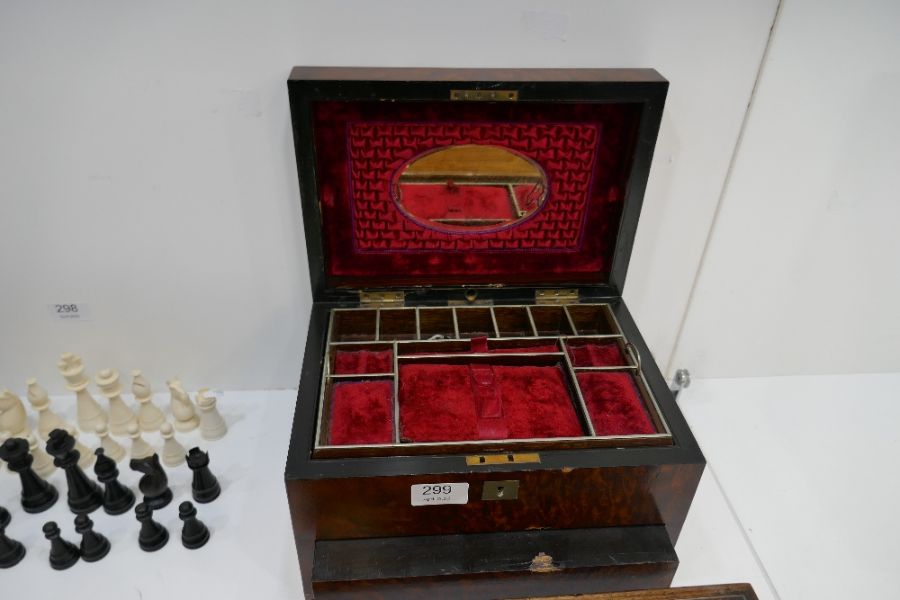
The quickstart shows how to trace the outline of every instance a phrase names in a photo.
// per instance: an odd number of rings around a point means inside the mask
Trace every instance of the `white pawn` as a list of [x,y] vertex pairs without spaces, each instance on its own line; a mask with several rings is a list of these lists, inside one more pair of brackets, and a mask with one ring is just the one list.
[[141,433],[137,423],[131,423],[128,427],[128,433],[132,440],[131,447],[131,459],[142,459],[153,455],[156,451],[141,437]]
[[0,393],[0,431],[4,431],[7,437],[26,437],[30,432],[27,422],[27,416],[23,402],[18,396],[7,389],[3,389]]
[[175,467],[185,462],[185,457],[187,453],[183,445],[175,439],[172,425],[165,421],[160,428],[161,435],[164,440],[164,444],[162,454],[162,463],[169,467]]
[[132,391],[139,404],[138,415],[138,423],[142,431],[157,431],[165,421],[165,417],[163,413],[152,401],[152,392],[150,384],[142,374],[140,370],[134,369],[132,373],[133,378]]
[[29,433],[27,439],[31,456],[33,457],[32,468],[40,477],[45,478],[53,472],[57,468],[53,462],[53,458],[49,455],[38,445],[37,440],[33,433]]
[[115,461],[120,462],[126,456],[126,452],[123,446],[110,436],[107,425],[105,424],[98,424],[95,430],[96,434],[100,440],[100,447],[104,449],[104,454]]
[[175,420],[174,427],[177,431],[184,432],[192,431],[198,427],[199,421],[193,404],[188,395],[183,389],[179,380],[175,378],[166,382],[171,394],[171,410]]
[[79,457],[78,464],[82,469],[86,469],[92,465],[95,459],[95,454],[87,447],[79,441],[78,437],[79,435],[77,430],[73,427],[69,426],[67,431],[75,440],[75,445],[74,449],[79,452]]
[[38,418],[37,427],[38,435],[41,439],[46,440],[53,429],[63,429],[67,431],[72,428],[54,412],[50,408],[50,399],[46,391],[37,383],[35,378],[30,378],[26,382],[28,388],[27,393],[28,399],[33,408],[38,411]]
[[107,417],[100,405],[91,395],[88,391],[89,380],[84,374],[84,366],[80,357],[72,353],[63,353],[57,365],[58,369],[67,382],[65,388],[76,393],[77,420],[79,428],[83,431],[94,431],[99,423],[107,424]]
[[202,388],[196,394],[195,399],[200,412],[200,424],[201,436],[206,440],[213,441],[223,438],[227,431],[227,426],[225,421],[216,408],[216,398],[213,396],[206,396],[207,388]]
[[129,432],[129,428],[132,423],[137,424],[137,418],[133,411],[127,406],[121,396],[122,387],[119,381],[119,373],[114,369],[103,369],[96,377],[96,382],[102,393],[109,401],[109,430],[115,435],[124,435]]

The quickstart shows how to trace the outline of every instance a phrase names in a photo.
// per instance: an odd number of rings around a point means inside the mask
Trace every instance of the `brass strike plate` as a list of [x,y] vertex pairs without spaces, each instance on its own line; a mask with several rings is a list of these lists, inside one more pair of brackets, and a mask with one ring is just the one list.
[[518,101],[518,91],[514,90],[455,90],[451,90],[450,99],[454,101]]
[[539,453],[507,453],[505,454],[473,455],[466,457],[466,465],[471,466],[507,464],[540,463],[541,461]]
[[483,485],[482,494],[482,500],[514,500],[518,498],[519,480],[505,480],[503,481],[485,481]]

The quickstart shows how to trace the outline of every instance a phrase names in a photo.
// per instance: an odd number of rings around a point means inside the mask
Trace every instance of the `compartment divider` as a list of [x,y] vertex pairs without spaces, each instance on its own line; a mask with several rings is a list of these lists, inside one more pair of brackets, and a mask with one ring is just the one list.
[[563,305],[562,307],[565,315],[569,324],[574,335],[579,335],[579,331],[575,324],[575,323],[570,313],[567,305]]
[[[501,337],[499,328],[493,306],[490,306],[490,313],[493,326],[496,339]],[[511,185],[510,188],[511,190]]]
[[380,340],[380,330],[381,316],[381,312],[380,308],[376,308],[376,318],[375,339],[376,341]]
[[[398,342],[394,340],[393,347],[393,391],[392,395],[393,407],[393,443],[398,445],[400,444],[399,411],[399,377]],[[418,318],[418,309],[416,312]]]
[[531,311],[531,306],[525,305],[526,310],[528,317],[529,323],[532,329],[533,337],[539,337],[538,330]]
[[453,320],[455,339],[460,339],[459,326],[457,316],[457,308],[451,308]]
[[421,341],[421,336],[420,313],[420,308],[416,306],[415,310],[416,328],[416,339]]
[[568,352],[564,350],[563,354],[568,373],[567,374],[570,380],[572,381],[578,404],[584,422],[587,426],[588,432],[591,437],[596,437],[597,435],[595,430],[588,410],[581,391],[580,383],[577,378],[576,373],[569,356]]

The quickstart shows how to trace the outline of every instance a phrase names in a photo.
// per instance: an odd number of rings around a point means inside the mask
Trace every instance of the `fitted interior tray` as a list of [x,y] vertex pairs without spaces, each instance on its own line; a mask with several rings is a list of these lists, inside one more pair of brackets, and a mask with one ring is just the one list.
[[372,456],[535,449],[671,444],[671,434],[641,373],[640,358],[620,328],[607,304],[478,306],[332,309],[320,396],[314,456]]

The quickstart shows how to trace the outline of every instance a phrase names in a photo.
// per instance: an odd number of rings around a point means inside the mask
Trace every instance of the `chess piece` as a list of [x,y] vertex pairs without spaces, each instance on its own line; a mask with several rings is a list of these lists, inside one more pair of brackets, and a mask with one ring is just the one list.
[[176,378],[166,382],[171,394],[170,405],[174,419],[174,428],[180,432],[186,432],[191,431],[197,428],[199,424],[199,419],[197,415],[193,404],[188,395],[181,386],[181,382]]
[[132,373],[133,378],[132,391],[139,404],[138,415],[138,423],[142,431],[157,431],[161,425],[165,422],[165,417],[162,411],[153,403],[151,387],[149,383],[139,370],[135,369]]
[[80,468],[85,469],[89,468],[93,463],[95,458],[93,452],[87,447],[79,441],[79,432],[73,427],[69,426],[67,431],[75,440],[75,449],[79,454],[78,464]]
[[49,561],[52,568],[56,570],[62,570],[67,569],[72,566],[78,561],[80,553],[78,546],[61,538],[61,533],[57,524],[53,521],[48,521],[43,527],[44,536],[51,541],[51,548],[49,557]]
[[38,418],[37,425],[38,435],[41,439],[46,440],[50,432],[54,429],[68,429],[69,425],[58,416],[50,407],[50,399],[46,391],[37,382],[35,378],[31,378],[26,381],[27,387],[27,395],[29,402],[38,413]]
[[131,438],[131,459],[140,459],[145,458],[154,454],[155,450],[142,438],[140,430],[137,423],[131,423],[128,427],[128,433]]
[[84,375],[85,368],[80,357],[72,353],[67,352],[62,354],[57,364],[58,369],[66,381],[66,388],[76,393],[77,421],[79,428],[85,432],[95,431],[100,424],[107,425],[107,417],[101,406],[88,392],[89,378]]
[[189,468],[193,471],[192,486],[192,495],[195,501],[199,503],[208,503],[213,501],[220,495],[221,489],[217,479],[211,472],[208,467],[209,463],[209,458],[208,453],[202,452],[199,448],[195,447],[190,450],[186,458]]
[[114,438],[110,436],[107,425],[105,423],[98,424],[95,431],[100,440],[100,448],[102,448],[107,456],[116,462],[120,462],[125,456],[126,452],[123,446],[117,442]]
[[165,421],[159,429],[164,440],[164,444],[162,454],[162,461],[165,466],[172,468],[180,465],[185,462],[186,448],[175,439],[172,425]]
[[204,523],[196,518],[197,513],[196,509],[190,501],[185,501],[180,504],[179,509],[179,518],[183,521],[182,536],[182,542],[185,547],[189,549],[197,549],[205,545],[210,536],[210,532]]
[[151,457],[140,459],[132,459],[129,464],[131,469],[145,474],[139,480],[139,489],[144,496],[143,503],[153,510],[157,510],[164,507],[172,501],[172,492],[168,485],[168,478],[159,461],[158,455],[154,453]]
[[21,496],[21,503],[24,510],[29,513],[40,513],[54,505],[58,497],[58,492],[54,486],[39,477],[32,468],[33,459],[28,450],[28,441],[23,438],[9,438],[0,447],[0,458],[7,462],[10,470],[19,474],[22,489]]
[[26,550],[23,544],[10,538],[6,535],[5,531],[11,520],[10,513],[4,508],[0,506],[0,568],[10,568],[19,563],[26,554]]
[[82,535],[82,539],[79,550],[82,559],[87,562],[95,562],[100,560],[108,554],[111,545],[107,538],[93,530],[94,525],[91,519],[85,514],[80,514],[75,519],[75,531]]
[[26,437],[30,432],[27,422],[27,416],[23,402],[18,396],[7,389],[3,389],[0,393],[0,431],[6,432],[7,437]]
[[75,439],[63,429],[54,429],[50,434],[46,446],[46,451],[54,457],[54,464],[65,471],[68,490],[67,495],[67,500],[70,510],[76,514],[89,513],[99,508],[102,504],[103,493],[99,485],[87,477],[79,465],[79,452],[75,448]]
[[126,435],[129,425],[137,422],[137,418],[133,411],[129,408],[121,397],[122,387],[119,381],[119,373],[114,369],[103,369],[96,377],[96,382],[102,393],[109,401],[108,428],[115,435]]
[[99,481],[104,485],[103,500],[103,508],[106,513],[112,515],[119,515],[131,509],[135,502],[135,497],[133,492],[118,481],[118,470],[115,461],[105,454],[103,447],[96,449],[96,462],[93,470]]
[[213,396],[207,396],[208,388],[203,388],[196,393],[195,400],[200,412],[200,425],[201,435],[205,440],[213,441],[223,438],[227,431],[227,426],[224,420],[216,408],[217,399]]
[[149,552],[156,551],[165,546],[169,538],[168,531],[160,524],[153,519],[153,509],[144,503],[140,503],[135,508],[135,514],[138,521],[141,522],[141,528],[139,536],[139,545],[142,550]]
[[53,463],[53,459],[38,445],[37,439],[33,433],[29,433],[27,437],[29,451],[33,459],[32,468],[40,477],[45,478],[57,469]]

